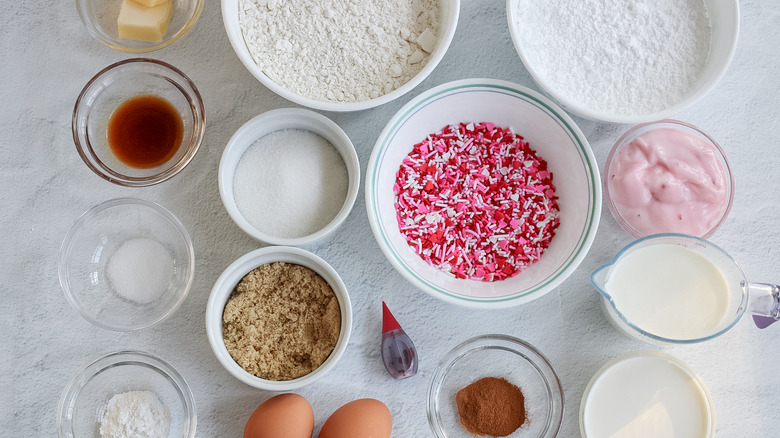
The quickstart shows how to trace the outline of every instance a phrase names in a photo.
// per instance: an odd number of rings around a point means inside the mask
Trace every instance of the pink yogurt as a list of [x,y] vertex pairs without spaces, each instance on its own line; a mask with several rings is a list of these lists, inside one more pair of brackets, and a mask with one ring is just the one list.
[[[725,159],[720,148],[706,137],[691,132],[683,125],[679,127],[661,127],[649,130],[613,151],[608,161],[607,190],[612,203],[611,207],[619,221],[624,221],[627,229],[637,237],[664,232],[684,233],[706,238],[718,227],[730,208],[732,184]],[[679,122],[665,121],[663,125],[668,125]]]

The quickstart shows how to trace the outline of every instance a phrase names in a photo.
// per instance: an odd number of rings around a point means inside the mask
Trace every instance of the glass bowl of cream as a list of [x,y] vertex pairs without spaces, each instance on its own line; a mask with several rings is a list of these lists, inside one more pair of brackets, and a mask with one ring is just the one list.
[[69,303],[84,319],[101,328],[117,331],[134,331],[149,327],[169,317],[184,301],[192,285],[194,274],[194,250],[189,234],[183,224],[168,210],[156,203],[136,198],[117,198],[96,205],[81,215],[68,232],[61,246],[58,261],[59,281]]
[[597,371],[586,387],[581,401],[579,419],[581,433],[583,438],[628,436],[638,438],[666,436],[678,436],[708,438],[715,436],[716,425],[714,403],[705,382],[684,362],[668,354],[654,351],[636,351],[614,358]]
[[618,139],[607,158],[604,173],[604,190],[606,203],[617,222],[628,232],[636,238],[659,233],[671,232],[688,234],[707,239],[723,224],[731,208],[734,196],[734,183],[731,170],[723,150],[711,136],[697,127],[678,120],[665,119],[660,121],[636,125]]

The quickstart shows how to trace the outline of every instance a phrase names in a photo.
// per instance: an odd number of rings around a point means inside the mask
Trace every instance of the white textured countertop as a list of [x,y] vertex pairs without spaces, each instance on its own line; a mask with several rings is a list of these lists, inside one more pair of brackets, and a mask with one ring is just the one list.
[[[191,386],[198,409],[198,437],[239,437],[250,412],[273,394],[248,387],[227,373],[216,360],[205,337],[204,314],[209,291],[224,267],[259,245],[232,223],[220,202],[216,180],[218,160],[231,134],[251,117],[271,109],[296,106],[267,90],[246,71],[232,50],[223,28],[219,1],[207,0],[201,18],[191,32],[173,45],[148,55],[175,65],[191,77],[204,97],[207,119],[205,141],[192,163],[176,178],[151,188],[127,189],[110,184],[90,172],[75,152],[70,128],[71,112],[79,91],[97,71],[118,60],[134,57],[105,47],[86,34],[72,1],[46,3],[6,2],[0,10],[2,33],[0,40],[0,152],[2,244],[0,248],[0,333],[4,342],[0,354],[0,435],[7,437],[40,437],[56,435],[56,405],[67,380],[93,357],[119,349],[136,349],[153,353],[175,365]],[[556,290],[533,302],[502,311],[475,311],[442,303],[415,289],[390,266],[377,246],[369,228],[362,190],[347,222],[332,235],[308,249],[325,259],[340,273],[351,294],[355,318],[351,341],[344,357],[329,375],[300,391],[314,406],[317,430],[337,407],[356,398],[371,397],[385,401],[394,416],[393,437],[430,436],[425,407],[428,384],[439,360],[455,345],[477,334],[500,333],[517,336],[539,348],[556,367],[565,391],[565,418],[559,437],[578,437],[579,402],[588,380],[606,361],[629,350],[656,349],[618,333],[600,313],[599,296],[589,283],[588,275],[631,240],[604,207],[596,241],[579,269]],[[119,196],[139,197],[160,203],[180,218],[192,235],[197,260],[194,286],[182,307],[163,324],[135,333],[116,333],[93,327],[67,304],[57,279],[57,252],[67,230],[80,214],[95,204]],[[780,25],[780,6],[773,0],[746,0],[741,3],[741,33],[736,55],[725,77],[707,97],[675,117],[702,127],[723,145],[736,178],[736,197],[730,217],[711,240],[734,255],[751,281],[780,282],[780,179],[775,175],[780,164]],[[728,333],[704,344],[663,349],[688,363],[705,380],[715,401],[718,437],[778,437],[780,396],[780,323],[762,331],[755,328],[750,318],[744,318]],[[356,146],[363,173],[376,138],[390,117],[405,103],[423,90],[451,80],[475,77],[506,79],[538,90],[518,58],[509,36],[504,2],[496,0],[466,0],[462,2],[459,26],[447,55],[426,81],[404,97],[375,109],[345,114],[325,113],[344,129]],[[383,369],[379,354],[382,300],[386,300],[403,327],[416,343],[421,360],[418,376],[395,382]],[[602,168],[610,147],[627,126],[574,119],[586,135]]]

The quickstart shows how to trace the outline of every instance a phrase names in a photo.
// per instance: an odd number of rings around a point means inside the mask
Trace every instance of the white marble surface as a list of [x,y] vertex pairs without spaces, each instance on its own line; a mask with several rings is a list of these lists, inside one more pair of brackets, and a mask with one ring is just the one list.
[[[208,119],[204,144],[192,164],[176,178],[152,188],[122,189],[97,177],[78,159],[70,133],[70,116],[77,95],[88,79],[108,64],[132,56],[106,48],[86,34],[72,2],[6,2],[0,10],[2,33],[0,40],[0,152],[2,244],[0,250],[0,333],[4,342],[0,354],[0,435],[7,437],[39,437],[56,435],[56,410],[61,391],[73,373],[97,355],[117,349],[139,349],[159,355],[177,367],[191,385],[197,404],[199,437],[239,437],[250,413],[272,394],[248,387],[228,374],[218,363],[207,344],[203,320],[208,292],[221,271],[236,258],[259,246],[230,221],[219,199],[216,180],[218,160],[229,136],[249,118],[270,109],[294,106],[262,86],[239,63],[224,32],[218,0],[207,0],[201,19],[187,36],[173,45],[150,55],[179,67],[193,79],[204,97]],[[386,262],[369,231],[362,191],[347,223],[329,238],[308,248],[331,263],[341,274],[351,293],[355,317],[351,342],[339,365],[325,378],[300,391],[314,406],[317,430],[335,408],[355,398],[372,397],[385,401],[394,416],[394,437],[430,436],[425,409],[427,386],[438,361],[455,345],[477,334],[502,333],[520,337],[541,349],[556,367],[565,388],[565,415],[560,437],[577,437],[579,404],[586,383],[602,364],[621,353],[650,348],[615,331],[600,314],[598,295],[589,284],[588,275],[630,240],[604,208],[595,244],[578,270],[557,290],[531,303],[501,311],[475,311],[444,304],[414,289]],[[183,306],[165,323],[136,333],[114,333],[90,325],[67,304],[58,283],[56,262],[60,242],[77,216],[93,205],[116,196],[135,196],[162,203],[182,220],[194,238],[197,270],[193,289]],[[708,96],[676,117],[700,126],[721,142],[736,175],[736,197],[731,215],[712,240],[733,254],[752,281],[780,281],[778,266],[780,241],[780,179],[774,175],[780,162],[780,117],[777,102],[780,97],[780,8],[774,0],[741,1],[741,35],[735,58],[725,77]],[[746,317],[724,336],[700,345],[663,349],[687,362],[707,382],[716,406],[718,437],[771,437],[780,431],[779,324],[759,332]],[[347,114],[325,114],[341,125],[356,145],[363,171],[379,131],[403,104],[425,89],[450,80],[474,77],[506,79],[537,89],[515,53],[508,33],[504,2],[496,0],[464,0],[453,45],[433,74],[412,92],[380,108]],[[385,373],[379,357],[381,301],[385,299],[420,350],[420,374],[404,381],[394,381]],[[575,118],[588,138],[602,168],[610,146],[628,126],[591,122]]]

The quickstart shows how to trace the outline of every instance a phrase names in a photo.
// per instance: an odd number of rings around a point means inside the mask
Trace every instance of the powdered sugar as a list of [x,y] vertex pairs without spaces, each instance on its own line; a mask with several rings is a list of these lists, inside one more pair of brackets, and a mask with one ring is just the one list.
[[552,89],[585,107],[602,112],[631,115],[652,113],[672,106],[681,100],[699,77],[708,58],[711,39],[710,20],[703,0],[516,0],[517,12],[514,17],[525,56],[541,78]]
[[239,21],[247,47],[254,60],[268,77],[278,84],[300,95],[321,101],[344,102],[365,101],[389,93],[411,80],[426,65],[439,33],[439,0],[297,0],[293,1],[267,0],[240,0]]

